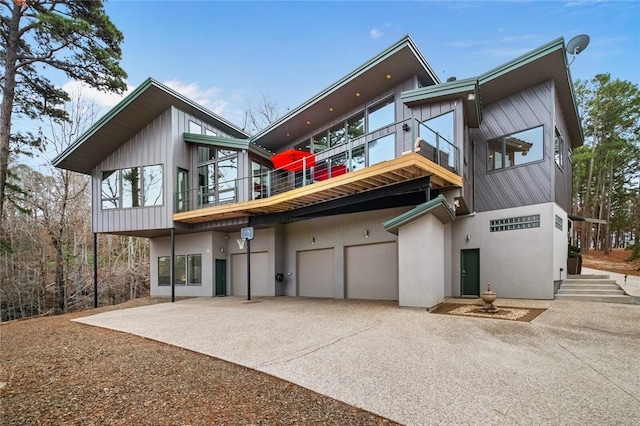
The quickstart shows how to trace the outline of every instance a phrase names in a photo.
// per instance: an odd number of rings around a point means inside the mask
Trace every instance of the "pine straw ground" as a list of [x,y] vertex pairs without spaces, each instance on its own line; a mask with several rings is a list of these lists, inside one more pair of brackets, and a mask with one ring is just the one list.
[[590,250],[588,254],[583,255],[583,267],[584,267],[630,275],[640,276],[640,258],[632,262],[625,262],[631,255],[631,251],[622,249],[612,249],[606,256],[602,251],[594,250]]
[[106,310],[157,303],[160,299],[144,298],[121,305],[80,313],[10,322],[0,325],[0,425],[30,424],[59,425],[211,425],[275,424],[358,425],[389,425],[393,422],[274,377],[214,358],[131,335],[71,322],[70,319]]

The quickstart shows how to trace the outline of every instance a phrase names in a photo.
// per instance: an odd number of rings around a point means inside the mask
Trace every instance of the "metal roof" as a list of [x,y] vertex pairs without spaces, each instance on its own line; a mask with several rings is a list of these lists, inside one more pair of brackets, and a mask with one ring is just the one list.
[[449,223],[455,220],[455,213],[443,195],[438,195],[436,198],[421,204],[410,210],[402,214],[383,223],[383,227],[388,231],[397,235],[399,228],[427,214],[431,213],[438,218],[439,221],[444,224]]
[[316,127],[357,108],[366,100],[390,90],[402,82],[417,75],[423,85],[431,85],[440,83],[437,75],[420,52],[411,38],[407,35],[397,42],[347,75],[290,112],[255,135],[251,139],[266,148],[275,151],[279,148],[290,144]]
[[564,38],[559,38],[536,49],[483,74],[478,77],[480,88],[481,102],[486,105],[548,80],[554,80],[558,99],[565,119],[573,148],[583,145],[584,137],[576,103],[570,71],[568,67]]
[[478,78],[469,78],[462,80],[457,80],[440,84],[403,92],[401,96],[402,102],[409,106],[425,103],[429,103],[454,99],[463,99],[465,115],[467,119],[467,124],[471,127],[478,128],[481,122],[481,104],[479,92]]
[[230,122],[194,102],[168,87],[154,80],[149,78],[108,112],[63,152],[53,160],[53,166],[82,173],[89,174],[94,167],[125,143],[157,117],[172,106],[206,122],[214,123],[216,127],[233,137],[240,138],[248,138],[249,134]]

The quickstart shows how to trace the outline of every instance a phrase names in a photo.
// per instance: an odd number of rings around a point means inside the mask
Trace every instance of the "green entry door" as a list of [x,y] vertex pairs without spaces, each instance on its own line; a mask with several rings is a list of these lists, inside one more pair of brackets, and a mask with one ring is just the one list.
[[479,254],[479,249],[468,249],[466,250],[461,250],[461,278],[462,296],[473,296],[477,297],[480,295]]
[[215,296],[226,296],[226,259],[215,259]]

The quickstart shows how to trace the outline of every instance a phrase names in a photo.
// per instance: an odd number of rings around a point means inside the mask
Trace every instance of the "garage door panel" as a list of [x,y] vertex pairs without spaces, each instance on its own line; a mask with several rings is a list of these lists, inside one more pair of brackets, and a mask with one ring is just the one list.
[[345,263],[346,297],[357,299],[393,300],[398,300],[398,270],[397,247],[396,242],[345,247]]
[[[251,262],[251,296],[274,296],[269,292],[268,269],[268,252],[257,252],[251,254],[250,258]],[[243,253],[232,255],[232,275],[231,273],[233,295],[247,295],[247,256]]]
[[319,297],[334,298],[334,248],[327,249],[304,251],[297,252],[297,265],[298,295],[306,297]]

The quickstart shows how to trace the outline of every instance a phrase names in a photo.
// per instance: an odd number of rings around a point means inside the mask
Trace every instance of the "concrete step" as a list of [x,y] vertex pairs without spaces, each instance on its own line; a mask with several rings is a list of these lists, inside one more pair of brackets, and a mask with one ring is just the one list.
[[570,279],[610,279],[610,275],[606,274],[601,274],[603,275],[597,274],[584,274],[579,275],[568,275],[567,278]]
[[600,284],[607,285],[605,284],[612,285],[616,285],[617,287],[617,283],[615,280],[607,279],[590,279],[586,280],[580,279],[567,279],[562,281],[561,285],[562,284],[583,284],[587,285]]
[[615,295],[602,295],[568,294],[556,294],[555,299],[558,300],[571,300],[578,301],[599,302],[614,303],[629,304],[633,304],[634,300],[631,296],[621,295],[613,296]]
[[595,284],[569,283],[563,282],[560,286],[560,288],[565,289],[589,289],[598,290],[617,289],[621,289],[618,285],[614,283],[610,284]]
[[624,291],[618,288],[606,289],[580,289],[572,288],[568,289],[561,287],[556,294],[565,294],[588,295],[625,295]]

